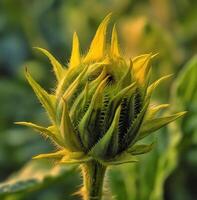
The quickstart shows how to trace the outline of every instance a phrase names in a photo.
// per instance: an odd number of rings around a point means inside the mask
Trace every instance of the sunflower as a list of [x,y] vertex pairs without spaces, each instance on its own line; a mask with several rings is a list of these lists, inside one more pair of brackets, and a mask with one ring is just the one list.
[[41,158],[54,159],[57,163],[72,164],[78,164],[82,167],[84,179],[84,187],[81,192],[85,199],[100,199],[102,195],[102,185],[105,172],[108,166],[137,161],[137,156],[148,152],[153,148],[154,143],[146,144],[139,144],[138,142],[160,128],[182,116],[186,112],[182,112],[157,118],[156,115],[161,109],[168,107],[168,103],[155,106],[150,106],[151,95],[155,89],[163,80],[167,79],[170,75],[161,78],[150,84],[151,67],[151,63],[155,56],[152,54],[144,54],[127,61],[120,52],[115,24],[112,31],[111,42],[106,42],[106,34],[111,14],[109,14],[100,25],[91,43],[88,53],[85,55],[80,55],[80,50],[78,36],[74,32],[72,51],[70,61],[66,67],[62,66],[55,57],[50,54],[47,50],[40,48],[36,48],[48,57],[53,67],[53,70],[57,80],[57,84],[55,88],[55,93],[50,94],[41,87],[32,77],[26,69],[25,75],[28,81],[48,115],[51,123],[50,127],[45,127],[28,122],[17,122],[17,124],[24,125],[32,128],[49,138],[56,146],[58,150],[56,152],[35,156],[34,158]]

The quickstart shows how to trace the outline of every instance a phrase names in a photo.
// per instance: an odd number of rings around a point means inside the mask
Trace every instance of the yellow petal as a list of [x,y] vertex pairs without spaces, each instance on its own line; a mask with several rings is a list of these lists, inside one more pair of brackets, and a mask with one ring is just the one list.
[[119,48],[118,42],[118,38],[117,33],[116,26],[114,25],[112,33],[111,43],[111,47],[110,52],[111,50],[111,55],[115,57],[120,57]]
[[79,40],[76,31],[73,35],[73,39],[72,50],[70,61],[70,67],[74,67],[79,65],[81,61],[80,54],[79,44]]
[[84,62],[87,62],[96,61],[100,59],[104,56],[105,51],[106,39],[106,34],[107,26],[109,22],[111,16],[111,12],[110,14],[105,17],[105,18],[99,26],[90,46],[90,47],[89,51],[84,60]]

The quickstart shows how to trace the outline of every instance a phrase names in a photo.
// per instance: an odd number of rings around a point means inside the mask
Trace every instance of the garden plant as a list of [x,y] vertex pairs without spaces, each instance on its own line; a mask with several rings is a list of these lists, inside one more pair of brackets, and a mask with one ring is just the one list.
[[56,151],[51,153],[38,155],[33,159],[49,159],[58,164],[78,164],[82,172],[83,186],[77,193],[85,200],[101,200],[105,195],[105,177],[109,168],[126,163],[133,165],[139,160],[139,155],[147,153],[154,148],[155,140],[148,144],[144,143],[143,139],[162,127],[184,115],[185,111],[169,115],[157,117],[157,113],[169,106],[168,104],[155,105],[151,103],[151,97],[155,89],[162,81],[166,81],[171,75],[164,76],[155,81],[151,80],[152,70],[151,72],[152,61],[157,55],[152,53],[140,55],[131,59],[127,60],[124,56],[119,47],[118,37],[115,24],[113,27],[111,39],[108,42],[108,27],[111,16],[110,13],[101,23],[92,41],[87,54],[80,54],[79,38],[75,32],[73,35],[73,41],[71,57],[67,66],[63,66],[55,57],[46,50],[41,48],[35,48],[47,56],[52,64],[54,73],[56,77],[56,85],[50,94],[40,86],[32,77],[28,71],[28,65],[25,72],[25,76],[48,115],[51,125],[47,127],[29,122],[16,122],[16,124],[28,126],[39,132],[45,137],[49,138],[55,146]]

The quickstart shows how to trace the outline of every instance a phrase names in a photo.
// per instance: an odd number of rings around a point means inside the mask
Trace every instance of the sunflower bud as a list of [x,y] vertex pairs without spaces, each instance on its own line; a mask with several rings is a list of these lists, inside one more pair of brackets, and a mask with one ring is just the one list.
[[169,77],[168,75],[150,84],[151,67],[151,63],[155,55],[149,54],[145,54],[134,58],[129,61],[122,56],[119,49],[117,32],[115,26],[113,27],[110,45],[106,41],[106,32],[110,18],[109,14],[100,25],[92,41],[87,55],[81,56],[80,52],[79,41],[76,33],[74,33],[71,57],[67,67],[63,67],[46,49],[36,48],[48,57],[52,65],[57,81],[55,93],[51,94],[47,93],[32,77],[26,70],[26,77],[42,105],[46,110],[51,122],[51,126],[47,127],[43,127],[29,122],[18,122],[17,124],[25,125],[31,127],[49,138],[55,143],[59,150],[54,153],[37,155],[35,158],[51,158],[56,160],[60,163],[85,163],[92,160],[96,161],[104,166],[120,164],[130,162],[135,162],[137,155],[146,153],[152,149],[154,143],[148,144],[135,144],[140,140],[167,124],[182,116],[186,112],[182,112],[167,116],[157,118],[155,113],[168,106],[165,104],[150,107],[150,99],[153,92],[160,82]]

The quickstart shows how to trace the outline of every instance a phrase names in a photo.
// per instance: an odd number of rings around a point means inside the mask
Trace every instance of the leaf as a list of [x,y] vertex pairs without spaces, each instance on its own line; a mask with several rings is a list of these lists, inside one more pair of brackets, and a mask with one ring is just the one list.
[[28,72],[27,70],[25,74],[27,79],[29,83],[33,89],[36,95],[43,106],[46,110],[50,118],[54,123],[55,121],[55,109],[54,111],[55,98],[54,96],[49,94],[34,80]]
[[187,147],[190,148],[192,143],[196,144],[195,136],[197,127],[195,121],[194,124],[196,125],[191,128],[191,124],[192,118],[196,119],[196,115],[197,89],[197,56],[194,56],[186,65],[181,71],[177,77],[173,84],[171,95],[171,106],[173,110],[188,110],[187,114],[182,120],[176,121],[168,126],[168,136],[169,138],[168,143],[165,147],[165,150],[161,154],[157,163],[157,167],[155,171],[155,178],[153,187],[150,194],[150,200],[161,199],[163,195],[163,186],[166,180],[176,167],[177,167],[179,158],[182,154],[181,150],[186,151],[188,150]]
[[[196,98],[197,86],[197,55],[195,55],[186,65],[181,71],[175,82],[173,86],[172,96],[172,100],[175,105],[183,107],[191,107],[195,101],[197,97]],[[178,105],[177,104],[176,100],[179,100]],[[189,108],[185,108],[183,109],[187,109]]]
[[186,112],[181,112],[171,115],[165,117],[159,118],[154,119],[145,121],[141,128],[140,133],[138,139],[139,140],[145,137],[150,133],[155,131],[166,125],[171,122],[186,114]]
[[36,161],[31,161],[28,163],[18,172],[9,177],[7,180],[0,184],[0,198],[9,194],[13,194],[21,192],[27,192],[31,190],[31,191],[36,189],[37,190],[46,185],[54,183],[60,179],[62,178],[66,178],[73,177],[74,171],[74,166],[54,166],[47,161],[42,161],[34,160]]
[[42,48],[37,47],[33,47],[36,49],[40,51],[48,57],[51,62],[52,66],[53,66],[53,70],[56,76],[57,80],[60,80],[61,79],[63,74],[64,74],[64,69],[63,69],[61,64],[59,63],[55,57],[46,50]]

